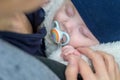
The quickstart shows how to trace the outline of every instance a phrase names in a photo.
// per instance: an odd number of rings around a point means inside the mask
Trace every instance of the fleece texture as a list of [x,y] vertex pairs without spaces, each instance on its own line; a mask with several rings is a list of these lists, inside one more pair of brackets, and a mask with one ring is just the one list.
[[[46,14],[46,16],[42,26],[45,26],[47,30],[47,36],[45,37],[46,51],[48,58],[52,59],[64,64],[67,64],[67,62],[66,62],[62,59],[60,55],[61,53],[61,46],[58,45],[54,43],[53,42],[50,37],[50,32],[52,24],[52,22],[56,13],[59,9],[65,2],[67,0],[53,0],[45,7],[42,8],[45,10]],[[116,41],[114,42],[104,43],[91,47],[93,50],[100,50],[112,55],[113,57],[114,55],[115,59],[120,66],[120,41]],[[85,56],[83,54],[82,58],[91,65],[91,61]]]

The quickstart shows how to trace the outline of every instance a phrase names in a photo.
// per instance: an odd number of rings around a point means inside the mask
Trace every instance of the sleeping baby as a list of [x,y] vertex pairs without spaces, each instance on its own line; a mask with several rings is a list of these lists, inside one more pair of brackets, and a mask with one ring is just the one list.
[[62,0],[56,1],[58,0],[52,0],[47,6],[43,7],[46,12],[46,18],[41,26],[45,26],[47,30],[47,34],[45,38],[46,51],[48,58],[55,60],[66,65],[67,63],[68,62],[64,60],[64,55],[74,54],[79,56],[82,55],[81,57],[87,62],[91,65],[91,63],[89,59],[88,58],[77,51],[77,48],[82,47],[89,47],[93,49],[94,50],[98,50],[103,51],[114,56],[116,61],[119,63],[120,61],[120,43],[119,41],[117,42],[101,44],[99,44],[99,42],[87,27],[77,11],[70,0]]

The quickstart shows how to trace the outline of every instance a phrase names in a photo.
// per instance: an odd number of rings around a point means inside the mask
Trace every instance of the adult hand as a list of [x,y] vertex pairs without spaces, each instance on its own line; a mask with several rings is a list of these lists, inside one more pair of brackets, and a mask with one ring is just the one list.
[[117,64],[112,56],[106,53],[99,51],[94,51],[88,48],[78,48],[78,52],[79,51],[85,55],[90,58],[93,64],[95,72],[93,72],[87,63],[79,57],[79,58],[75,56],[71,55],[73,56],[67,56],[69,57],[68,60],[69,63],[66,70],[66,79],[69,80],[77,80],[77,74],[80,73],[83,79],[84,80],[120,80],[120,72],[119,68]]
[[66,78],[66,80],[77,80],[77,76],[79,72],[79,68],[78,64],[79,60],[78,56],[77,56],[73,54],[69,55],[67,55],[68,64],[65,72]]
[[43,6],[49,2],[49,0],[0,0],[0,15],[2,16],[6,14],[9,14],[15,12],[30,12],[39,8]]

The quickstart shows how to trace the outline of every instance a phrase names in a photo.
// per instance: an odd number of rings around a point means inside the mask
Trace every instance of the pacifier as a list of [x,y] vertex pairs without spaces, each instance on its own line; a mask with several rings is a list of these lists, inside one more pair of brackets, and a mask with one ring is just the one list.
[[[67,45],[69,43],[70,39],[69,35],[67,35],[69,34],[61,30],[59,25],[58,21],[53,21],[52,26],[53,28],[51,30],[51,35],[52,39],[55,43],[60,44],[63,46]],[[64,36],[65,40],[63,43],[62,41]]]

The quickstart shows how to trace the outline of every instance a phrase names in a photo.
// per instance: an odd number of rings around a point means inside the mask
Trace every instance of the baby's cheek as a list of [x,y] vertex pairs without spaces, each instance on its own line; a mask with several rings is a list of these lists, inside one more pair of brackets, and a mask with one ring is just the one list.
[[82,41],[80,36],[77,36],[77,32],[74,37],[71,33],[71,35],[69,45],[73,46],[75,48],[79,46],[81,46],[81,41]]

